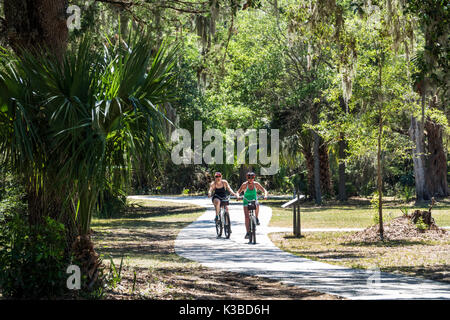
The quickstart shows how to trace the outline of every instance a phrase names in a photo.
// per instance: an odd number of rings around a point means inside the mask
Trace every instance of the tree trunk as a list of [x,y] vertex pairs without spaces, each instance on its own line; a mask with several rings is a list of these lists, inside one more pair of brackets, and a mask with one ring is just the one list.
[[320,205],[322,202],[322,198],[320,182],[320,159],[319,150],[320,138],[318,134],[314,131],[313,133],[314,141],[313,147],[314,169],[314,184],[315,200],[316,204]]
[[[383,205],[382,170],[381,155],[382,149],[382,145],[381,143],[383,135],[383,102],[384,98],[382,92],[379,97],[380,98],[378,110],[379,130],[378,134],[377,161],[377,176],[378,198],[378,208],[379,228],[380,240],[384,242],[384,234],[383,215],[382,213],[383,209]],[[382,65],[380,62],[379,67],[379,88],[382,89]]]
[[[59,59],[62,59],[67,47],[68,33],[66,18],[67,0],[4,0],[4,11],[8,42],[15,52],[19,54],[22,52],[30,52],[34,53],[40,50],[48,50]],[[35,224],[39,223],[43,215],[46,215],[54,217],[59,215],[62,202],[59,195],[51,194],[47,194],[45,187],[45,183],[53,183],[48,181],[43,181],[44,188],[35,185],[34,179],[31,179],[32,182],[28,182],[27,191],[31,224]]]
[[[339,181],[338,188],[338,201],[347,201],[346,186],[346,177],[345,173],[346,165],[344,161],[346,157],[347,141],[346,143],[344,132],[340,132],[339,141],[338,145],[339,149],[338,154],[339,161],[338,172]],[[344,112],[347,116],[348,112],[348,99],[346,99],[341,95],[339,99],[341,108],[343,113]]]
[[383,214],[382,216],[383,201],[382,197],[383,193],[382,186],[382,178],[381,155],[381,144],[383,129],[383,127],[381,115],[381,108],[380,106],[380,111],[379,116],[380,114],[379,125],[378,141],[377,160],[377,173],[378,199],[378,206],[379,222],[379,226],[380,238],[382,242],[384,239]]
[[312,151],[311,153],[311,148],[308,149],[306,148],[303,149],[303,154],[305,158],[306,162],[307,172],[308,188],[308,194],[311,199],[315,199],[314,175],[314,159]]
[[321,187],[324,193],[330,196],[333,196],[334,194],[332,186],[330,167],[328,151],[328,147],[324,142],[323,144],[323,139],[320,139],[319,153],[320,165],[320,173]]
[[449,196],[449,190],[447,182],[447,169],[446,156],[443,145],[443,139],[442,135],[443,131],[441,126],[429,120],[425,122],[425,127],[427,134],[427,140],[428,144],[427,146],[428,156],[426,162],[426,184],[429,196],[442,197]]
[[416,197],[416,202],[430,199],[426,188],[425,171],[425,166],[424,155],[425,153],[423,139],[423,132],[420,127],[419,123],[416,118],[412,116],[411,119],[411,124],[409,129],[409,133],[410,137],[414,144],[413,153],[413,160],[415,181]]
[[15,52],[19,53],[23,50],[27,51],[48,50],[59,59],[62,59],[67,47],[68,37],[68,30],[66,18],[66,12],[68,4],[68,0],[4,0],[4,9],[8,42]]
[[343,132],[340,134],[339,149],[339,165],[338,172],[339,176],[338,195],[338,200],[343,201],[347,201],[346,186],[346,181],[345,168],[346,170],[345,162],[343,162],[346,156],[345,151],[346,147],[346,143]]
[[241,164],[239,173],[240,183],[240,184],[246,181],[247,181],[247,173],[251,171],[252,171],[253,166],[245,164]]

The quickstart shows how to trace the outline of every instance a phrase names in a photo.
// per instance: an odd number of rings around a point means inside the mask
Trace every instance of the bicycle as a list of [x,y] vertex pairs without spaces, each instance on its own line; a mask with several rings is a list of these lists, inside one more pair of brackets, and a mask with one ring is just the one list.
[[231,233],[231,226],[229,214],[225,208],[225,207],[229,205],[229,198],[223,199],[219,197],[218,197],[220,201],[220,210],[216,220],[216,228],[217,238],[219,238],[222,236],[222,232],[224,232],[225,238],[229,240]]
[[256,200],[250,200],[244,197],[242,198],[246,200],[248,202],[247,206],[249,214],[249,234],[250,232],[249,239],[249,244],[256,244],[256,234],[257,218],[255,214],[256,206]]

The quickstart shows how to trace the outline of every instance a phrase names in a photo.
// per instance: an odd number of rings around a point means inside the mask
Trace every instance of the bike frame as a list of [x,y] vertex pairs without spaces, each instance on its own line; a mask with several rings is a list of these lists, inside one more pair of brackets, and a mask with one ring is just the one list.
[[[247,205],[249,217],[249,229],[250,233],[249,242],[251,244],[256,244],[256,217],[255,213],[257,204],[256,202],[260,199],[258,196],[256,200],[250,200],[246,198],[244,195],[243,199],[247,200],[248,204]],[[253,207],[254,204],[254,209]]]
[[226,208],[229,204],[229,198],[224,199],[218,196],[217,197],[220,201],[220,208],[218,217],[218,221],[216,223],[216,230],[218,237],[221,237],[222,233],[222,231],[225,231],[225,236],[227,239],[230,237],[231,229],[231,222],[228,213],[228,223],[227,225],[225,215],[227,212]]

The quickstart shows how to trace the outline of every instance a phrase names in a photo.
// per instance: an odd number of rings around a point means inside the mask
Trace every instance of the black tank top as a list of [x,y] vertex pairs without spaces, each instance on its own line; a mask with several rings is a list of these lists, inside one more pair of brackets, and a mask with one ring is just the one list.
[[216,188],[214,194],[215,195],[220,196],[218,197],[225,198],[226,196],[226,190],[224,184],[222,188]]

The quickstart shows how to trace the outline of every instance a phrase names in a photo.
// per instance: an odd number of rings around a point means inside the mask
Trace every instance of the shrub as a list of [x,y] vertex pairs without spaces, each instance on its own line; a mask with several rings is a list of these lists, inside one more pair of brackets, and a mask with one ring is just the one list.
[[12,176],[8,174],[5,178],[0,180],[0,220],[4,218],[9,214],[17,213],[21,212],[25,212],[27,207],[24,199],[25,195],[23,189],[20,185],[18,181]]
[[428,226],[424,221],[422,217],[419,217],[418,221],[415,224],[417,228],[420,232],[425,232],[428,228]]
[[100,218],[106,218],[119,217],[123,215],[126,209],[127,205],[127,200],[126,193],[121,190],[108,189],[103,191],[99,195],[98,206],[96,216]]
[[400,208],[400,209],[402,213],[403,218],[404,217],[408,217],[409,215],[409,211],[408,207],[404,206],[406,207]]
[[405,203],[409,203],[412,199],[414,195],[414,188],[413,188],[409,186],[404,186],[404,187],[401,193],[401,197]]
[[373,217],[372,217],[374,224],[378,224],[380,223],[379,218],[379,212],[378,214],[379,206],[380,206],[378,193],[379,192],[375,191],[372,196],[371,201],[370,199],[371,205],[371,206],[374,210]]
[[65,287],[67,261],[64,254],[65,244],[65,232],[64,225],[50,218],[45,218],[42,224],[31,227],[24,218],[23,214],[16,214],[5,217],[0,225],[0,286],[3,296],[17,298],[36,298],[57,296],[63,293]]

